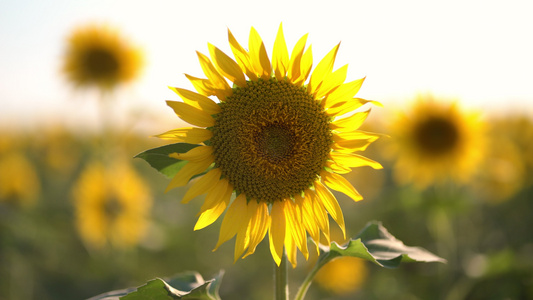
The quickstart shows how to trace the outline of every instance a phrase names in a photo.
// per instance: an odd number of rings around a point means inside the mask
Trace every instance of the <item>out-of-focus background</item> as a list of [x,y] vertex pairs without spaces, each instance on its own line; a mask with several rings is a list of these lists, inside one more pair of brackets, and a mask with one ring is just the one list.
[[[240,43],[246,46],[251,25],[260,33],[269,52],[281,22],[289,49],[308,32],[315,63],[340,41],[336,68],[349,63],[348,81],[367,76],[358,97],[380,101],[385,107],[374,107],[363,129],[388,134],[369,147],[364,155],[382,163],[384,170],[358,168],[346,176],[366,199],[355,204],[349,198],[337,194],[343,209],[349,235],[353,236],[370,220],[381,220],[391,233],[409,245],[421,246],[448,260],[448,264],[409,264],[390,271],[358,260],[332,264],[316,279],[307,299],[533,299],[533,91],[532,5],[527,1],[292,1],[272,1],[259,4],[247,1],[157,1],[153,3],[122,1],[5,0],[0,3],[0,268],[0,299],[83,299],[111,290],[140,285],[148,280],[194,269],[209,279],[221,269],[226,271],[221,290],[222,299],[271,299],[273,269],[267,244],[262,242],[254,255],[233,264],[233,241],[213,252],[220,223],[194,233],[193,229],[201,198],[182,206],[180,199],[187,187],[164,193],[168,180],[133,155],[165,143],[151,136],[183,125],[164,101],[179,99],[167,86],[194,89],[183,73],[204,78],[195,51],[207,54],[208,41],[231,55],[227,37],[228,27]],[[299,257],[299,267],[290,271],[291,287],[295,289],[312,264]],[[91,58],[106,62],[102,68],[91,69],[83,55],[86,48],[97,49]]]

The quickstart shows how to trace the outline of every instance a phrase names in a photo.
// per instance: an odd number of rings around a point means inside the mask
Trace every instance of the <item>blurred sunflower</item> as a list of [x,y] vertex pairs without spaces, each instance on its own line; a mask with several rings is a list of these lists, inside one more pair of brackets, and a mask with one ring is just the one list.
[[315,276],[314,280],[320,287],[338,295],[346,295],[359,289],[362,285],[367,277],[368,271],[365,260],[356,257],[344,256],[342,257],[338,257],[327,263],[319,270]]
[[90,25],[75,30],[68,39],[64,58],[63,71],[70,81],[77,86],[84,87],[95,86],[103,90],[109,90],[113,88],[118,84],[128,82],[136,78],[140,71],[142,64],[142,56],[140,50],[132,46],[120,36],[118,32],[106,26]]
[[73,194],[76,210],[76,224],[81,237],[88,246],[97,249],[102,249],[108,244],[120,248],[124,248],[132,246],[139,242],[147,228],[149,222],[148,217],[152,201],[148,186],[126,162],[116,162],[109,166],[104,166],[100,161],[93,161],[85,169],[73,187]]
[[[289,57],[281,25],[275,41],[271,62],[261,38],[255,29],[251,28],[247,52],[237,41],[228,29],[229,43],[235,57],[235,61],[213,45],[208,44],[211,59],[202,53],[196,52],[207,80],[187,75],[197,92],[171,87],[185,102],[166,101],[182,120],[197,127],[175,129],[159,135],[160,138],[199,145],[186,153],[169,155],[188,162],[172,180],[166,190],[186,185],[193,176],[205,172],[188,190],[181,202],[186,203],[198,195],[207,194],[194,229],[201,229],[215,222],[227,208],[216,248],[236,235],[235,259],[252,254],[268,232],[271,252],[275,262],[279,265],[285,250],[291,263],[295,268],[297,248],[308,258],[307,232],[318,245],[321,233],[329,240],[329,226],[328,213],[344,231],[344,220],[340,206],[329,188],[345,193],[357,202],[363,198],[346,179],[338,174],[350,173],[351,168],[363,166],[381,168],[381,164],[353,152],[361,151],[378,138],[377,134],[357,130],[369,114],[369,110],[351,113],[370,101],[354,97],[362,85],[364,78],[346,83],[347,65],[333,72],[333,66],[339,45],[335,46],[318,64],[311,75],[312,57],[311,46],[305,52],[306,34],[298,41]],[[216,103],[207,96],[216,95],[220,102]],[[233,191],[237,197],[231,202]],[[232,81],[232,88],[226,80]]]
[[396,181],[403,184],[412,183],[419,188],[424,188],[431,184],[440,183],[450,179],[459,183],[464,183],[470,180],[479,163],[483,156],[485,143],[484,130],[484,125],[478,113],[466,113],[460,110],[457,103],[449,103],[439,102],[430,96],[418,97],[408,113],[400,113],[394,121],[390,123],[391,145],[388,154],[396,159],[394,173]]
[[34,166],[23,153],[17,150],[12,150],[8,152],[0,152],[0,201],[5,202],[10,202],[15,204],[19,204],[23,206],[30,206],[35,203],[39,195],[41,187],[40,180]]

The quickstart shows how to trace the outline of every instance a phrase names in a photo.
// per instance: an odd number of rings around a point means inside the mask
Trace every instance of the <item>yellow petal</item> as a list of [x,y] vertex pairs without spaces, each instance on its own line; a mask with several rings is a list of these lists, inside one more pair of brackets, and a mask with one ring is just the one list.
[[298,77],[293,83],[298,86],[301,86],[306,81],[310,74],[312,66],[313,61],[312,54],[312,46],[310,45],[306,51],[304,53],[301,58],[300,65],[300,72]]
[[272,57],[272,63],[275,75],[278,80],[282,80],[285,76],[287,72],[289,61],[289,56],[286,44],[283,33],[282,24],[280,24],[274,45]]
[[305,228],[315,243],[316,247],[317,255],[319,252],[319,247],[318,247],[320,239],[320,229],[313,210],[313,201],[311,197],[306,193],[305,197],[297,196],[295,198],[296,203],[301,207],[302,211],[302,223]]
[[285,238],[284,245],[285,243],[285,249],[288,261],[290,262],[293,268],[296,268],[297,262],[297,257],[296,244],[291,234],[286,233]]
[[195,197],[208,192],[214,187],[219,180],[221,175],[221,172],[219,168],[214,168],[208,172],[196,181],[187,191],[183,197],[181,203],[187,203]]
[[300,77],[301,71],[300,65],[304,51],[305,46],[307,39],[308,34],[304,34],[306,35],[302,36],[293,49],[289,62],[288,74],[287,75],[290,82],[295,83],[298,79]]
[[224,218],[222,222],[218,241],[213,251],[215,251],[222,244],[230,239],[238,233],[239,229],[247,226],[247,203],[245,194],[240,194],[233,202],[228,209]]
[[220,89],[230,89],[229,85],[228,84],[224,78],[218,71],[207,56],[197,51],[197,55],[199,59],[200,64],[204,73],[208,79],[209,79],[213,86],[214,86]]
[[282,202],[277,201],[272,204],[271,215],[271,222],[269,232],[269,237],[270,251],[275,262],[279,267],[283,254],[283,246],[284,248],[286,230],[285,219]]
[[227,78],[238,86],[243,87],[246,85],[246,82],[244,74],[239,65],[232,59],[219,49],[208,42],[208,46],[211,58],[213,59],[213,62],[219,71]]
[[248,250],[244,257],[254,253],[257,246],[264,238],[270,225],[270,220],[271,220],[266,203],[261,202],[258,203],[256,213],[251,216],[250,221],[250,229],[249,233],[250,237],[250,242]]
[[324,171],[321,175],[325,184],[330,188],[343,193],[350,197],[356,202],[362,200],[363,198],[352,185],[350,182],[343,177],[337,174]]
[[351,112],[368,103],[370,103],[374,104],[378,106],[382,106],[382,104],[376,101],[371,100],[367,100],[360,98],[352,98],[345,102],[340,102],[326,110],[326,113],[331,116],[335,117],[336,116],[341,116],[347,113]]
[[221,110],[219,105],[209,98],[204,95],[199,94],[185,89],[174,87],[168,87],[172,90],[182,98],[184,102],[197,108],[202,110],[210,115],[213,115],[217,113]]
[[224,196],[230,188],[232,188],[227,179],[220,179],[218,181],[215,185],[208,193],[200,210],[200,214],[207,210],[208,210],[216,206],[220,203]]
[[252,210],[255,212],[257,205],[257,201],[251,200],[247,205],[247,211],[245,214],[244,226],[238,229],[235,246],[234,253],[234,263],[241,257],[244,252],[249,246],[250,241],[250,237],[248,233],[250,232],[250,220],[253,215],[249,212]]
[[309,193],[310,197],[314,200],[312,202],[313,206],[313,210],[317,223],[318,224],[320,229],[323,233],[327,240],[328,246],[330,242],[330,236],[329,231],[330,233],[329,224],[329,219],[326,211],[323,205],[321,200],[318,198],[318,194],[314,193]]
[[263,42],[260,36],[255,29],[256,28],[251,27],[249,39],[249,53],[251,61],[255,71],[261,78],[266,80],[269,79],[272,71],[270,60],[267,53]]
[[212,158],[199,162],[188,162],[173,178],[167,187],[165,193],[172,189],[178,187],[186,185],[193,176],[204,171],[214,162],[214,158]]
[[370,112],[370,108],[369,110],[362,112],[355,113],[352,115],[348,117],[342,118],[334,121],[330,123],[330,127],[332,130],[336,130],[344,132],[345,131],[353,131],[359,128],[366,119]]
[[358,154],[350,154],[346,153],[330,152],[330,156],[335,163],[343,167],[355,168],[356,167],[369,166],[375,169],[382,169],[381,164],[377,162]]
[[338,174],[346,174],[351,172],[351,169],[348,167],[341,166],[332,161],[327,161],[326,163],[326,167],[330,168],[333,171]]
[[215,89],[211,83],[208,79],[203,79],[192,76],[191,75],[185,74],[188,80],[192,83],[194,87],[197,91],[199,93],[206,96],[216,95]]
[[355,96],[361,87],[365,79],[366,78],[362,78],[348,83],[343,84],[336,89],[332,92],[322,101],[322,105],[326,108],[330,108],[340,103],[344,103],[344,102],[348,101]]
[[214,119],[207,113],[202,110],[188,104],[181,102],[167,100],[166,102],[168,106],[170,106],[179,117],[186,122],[196,126],[203,127],[210,127],[215,124]]
[[190,161],[195,162],[199,162],[208,159],[212,156],[213,151],[213,147],[209,146],[200,146],[194,148],[190,150],[185,153],[173,153],[169,154],[169,156],[177,159]]
[[332,193],[325,187],[319,182],[315,182],[314,187],[315,185],[315,190],[317,194],[317,198],[319,199],[333,219],[338,224],[341,229],[343,233],[344,239],[346,234],[345,231],[345,227],[343,215],[342,211],[336,199]]
[[319,99],[326,95],[337,88],[342,85],[346,78],[348,68],[348,64],[343,66],[334,72],[325,77],[323,82],[319,85],[315,98]]
[[286,229],[292,236],[296,245],[300,250],[306,259],[307,261],[309,254],[307,247],[307,236],[303,224],[301,208],[291,201],[289,200],[284,201],[285,205],[284,209],[286,221]]
[[250,80],[255,81],[259,78],[257,76],[254,71],[254,70],[249,54],[237,41],[229,29],[228,30],[228,37],[230,46],[238,64],[243,72],[247,75]]
[[188,128],[183,128],[171,130],[161,134],[154,136],[163,139],[195,144],[203,142],[210,139],[212,136],[212,131],[201,128],[192,127]]
[[332,71],[335,59],[340,43],[339,43],[320,61],[314,70],[311,76],[310,81],[307,88],[308,93],[315,94],[319,85]]
[[364,151],[368,146],[379,138],[379,135],[376,134],[372,135],[365,133],[361,131],[357,131],[353,132],[333,133],[333,141],[335,142],[332,146],[333,149],[340,152],[349,153],[357,151]]
[[[226,190],[221,192],[216,186],[207,194],[206,201],[202,207],[201,214],[196,224],[195,225],[194,230],[198,230],[206,227],[210,225],[218,219],[219,217],[225,210],[230,201],[231,195],[233,192],[233,186],[225,184]],[[213,199],[210,199],[210,204],[209,208],[204,207],[208,201],[211,194]],[[218,182],[225,181],[224,179]]]

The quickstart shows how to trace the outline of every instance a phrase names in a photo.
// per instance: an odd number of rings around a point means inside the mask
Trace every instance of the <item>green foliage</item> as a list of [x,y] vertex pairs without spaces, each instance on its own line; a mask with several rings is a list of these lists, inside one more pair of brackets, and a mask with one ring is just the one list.
[[158,278],[149,281],[144,285],[137,288],[132,288],[110,292],[92,298],[89,300],[142,300],[146,299],[157,300],[171,300],[178,299],[201,300],[219,300],[220,298],[218,291],[223,274],[222,270],[214,279],[205,281],[199,273],[190,271],[178,274],[166,281],[162,279]]
[[446,262],[446,260],[435,255],[422,248],[416,247],[410,247],[403,244],[403,242],[392,236],[380,222],[370,222],[365,227],[355,238],[350,240],[345,246],[340,246],[333,241],[329,249],[322,248],[319,263],[324,264],[334,258],[340,256],[348,256],[357,257],[368,260],[380,266],[390,268],[397,268],[401,262]]
[[135,158],[139,158],[143,159],[151,165],[154,168],[167,177],[172,178],[188,161],[181,160],[174,158],[170,157],[169,154],[174,153],[184,153],[198,146],[193,144],[183,143],[175,143],[147,150],[136,155]]

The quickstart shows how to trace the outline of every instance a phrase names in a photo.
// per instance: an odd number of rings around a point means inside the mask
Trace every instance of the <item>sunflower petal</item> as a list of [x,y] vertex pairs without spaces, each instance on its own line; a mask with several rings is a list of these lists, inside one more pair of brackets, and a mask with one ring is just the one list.
[[[309,194],[311,199],[312,199],[313,211],[314,214],[318,225],[320,229],[323,233],[326,238],[327,244],[328,246],[330,243],[330,238],[329,217],[328,219],[327,213],[323,205],[321,200],[317,197],[320,197],[314,192],[313,192]],[[317,243],[319,242],[318,240]]]
[[250,233],[249,231],[250,238],[250,242],[249,247],[247,253],[243,257],[243,258],[254,253],[256,248],[258,244],[262,241],[266,234],[271,222],[271,218],[268,212],[268,206],[263,202],[258,203],[256,213],[251,216],[250,221]]
[[204,95],[199,94],[185,89],[174,87],[168,87],[173,91],[181,97],[184,101],[186,103],[197,108],[202,110],[210,115],[216,114],[216,113],[220,112],[220,106],[218,105],[212,100]]
[[313,208],[312,198],[307,194],[303,197],[299,196],[294,197],[296,202],[301,208],[302,212],[302,223],[305,228],[315,243],[317,253],[319,253],[319,247],[318,247],[320,239],[320,229],[314,213]]
[[167,192],[174,188],[186,185],[193,176],[204,171],[214,162],[214,158],[210,158],[199,162],[188,162],[173,178],[167,187],[165,192]]
[[301,58],[300,65],[300,72],[298,77],[293,83],[298,86],[300,86],[306,81],[310,74],[312,66],[313,61],[312,54],[312,46],[310,45],[306,51],[304,53]]
[[290,82],[295,83],[299,79],[301,72],[300,66],[302,57],[304,52],[305,45],[307,40],[308,34],[303,35],[294,47],[290,57],[289,64],[288,74],[288,78]]
[[282,80],[285,76],[287,72],[289,61],[289,56],[286,43],[284,37],[283,33],[282,24],[280,24],[274,45],[272,57],[272,63],[275,75],[278,80]]
[[285,241],[286,228],[284,212],[283,205],[279,200],[273,203],[271,211],[271,222],[269,232],[269,237],[270,251],[275,262],[279,267],[283,254],[283,249]]
[[324,80],[317,89],[316,98],[319,99],[326,95],[337,88],[342,85],[346,78],[348,68],[348,64],[343,66],[334,72],[324,78]]
[[326,77],[329,76],[332,71],[334,63],[338,50],[340,43],[339,43],[319,62],[312,74],[307,89],[308,93],[313,94],[317,92],[319,86]]
[[217,183],[215,185],[208,193],[200,210],[199,214],[201,214],[207,210],[208,210],[218,205],[221,201],[220,201],[228,189],[230,185],[227,179],[219,179]]
[[249,50],[251,61],[255,71],[261,78],[266,80],[270,78],[272,70],[271,64],[263,42],[260,36],[253,26],[251,29],[249,39]]
[[306,259],[307,261],[309,254],[307,247],[307,237],[305,229],[303,226],[302,219],[301,207],[289,200],[286,199],[284,207],[286,222],[286,230],[290,232],[294,241]]
[[366,77],[350,82],[343,84],[336,89],[332,92],[322,101],[322,105],[326,108],[330,108],[338,104],[338,103],[342,103],[348,101],[355,96],[360,89]]
[[369,166],[375,169],[381,169],[383,168],[380,163],[365,157],[361,155],[355,154],[342,153],[334,152],[330,152],[330,156],[335,163],[343,167],[355,168],[356,167]]
[[259,78],[257,76],[254,71],[254,70],[249,54],[237,41],[229,29],[228,30],[228,38],[230,46],[238,64],[243,72],[247,75],[250,80],[255,81]]
[[167,100],[166,102],[168,106],[170,106],[179,117],[186,122],[199,127],[210,127],[215,124],[214,119],[207,113],[202,110],[190,105],[186,103]]
[[210,139],[212,136],[212,131],[201,128],[192,127],[188,128],[183,128],[171,130],[161,134],[154,136],[163,139],[194,144],[200,143]]
[[368,116],[370,112],[370,108],[369,110],[362,112],[358,112],[348,117],[342,118],[334,121],[330,123],[330,127],[331,129],[336,130],[343,132],[349,131],[353,131],[357,129],[361,126]]
[[212,154],[214,149],[210,146],[200,146],[194,148],[190,150],[185,153],[178,153],[176,152],[169,154],[170,157],[175,158],[181,160],[185,160],[195,162],[199,162],[209,158]]
[[202,95],[209,96],[216,95],[216,93],[215,89],[209,80],[207,79],[198,78],[187,74],[185,74],[188,80],[192,83],[194,87],[197,91],[199,93]]
[[287,233],[285,235],[285,242],[284,240],[286,255],[287,255],[287,259],[291,264],[293,268],[296,268],[297,262],[297,257],[296,244],[292,235],[291,235]]
[[346,234],[344,220],[342,211],[335,197],[327,188],[317,181],[314,185],[317,193],[318,198],[332,217],[342,230],[344,238]]
[[356,202],[362,200],[363,198],[352,185],[350,182],[343,177],[337,174],[324,171],[321,175],[323,179],[325,184],[330,188],[343,193],[350,197]]
[[214,168],[208,172],[196,181],[187,191],[183,197],[181,202],[185,204],[194,198],[202,194],[210,191],[216,184],[220,180],[221,172],[219,168]]
[[238,86],[243,87],[246,85],[246,82],[244,74],[239,65],[222,51],[216,47],[209,43],[208,42],[208,46],[211,58],[213,59],[213,62],[219,71],[227,78]]
[[[215,186],[207,195],[205,203],[202,207],[201,214],[194,228],[195,231],[206,227],[210,225],[217,220],[224,211],[229,203],[231,196],[233,192],[233,186],[226,184],[225,187],[226,187],[225,191],[221,191],[221,187],[225,184],[221,184],[219,187]],[[207,204],[212,205],[204,211],[204,207]],[[209,204],[207,199],[211,194],[213,199],[209,199]],[[219,183],[227,180],[221,179]]]
[[219,237],[217,244],[213,251],[217,250],[219,246],[230,239],[236,235],[241,227],[245,227],[246,223],[248,220],[246,216],[247,210],[247,203],[245,194],[240,194],[233,202],[228,209],[224,218],[221,225]]

